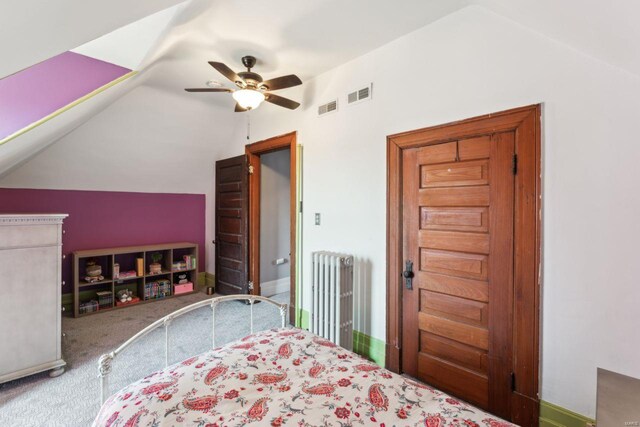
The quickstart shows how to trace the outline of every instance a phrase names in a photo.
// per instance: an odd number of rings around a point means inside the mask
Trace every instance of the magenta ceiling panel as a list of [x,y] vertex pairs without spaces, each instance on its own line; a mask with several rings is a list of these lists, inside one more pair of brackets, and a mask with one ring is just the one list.
[[66,52],[0,80],[0,140],[20,130],[131,71],[122,67],[72,52]]

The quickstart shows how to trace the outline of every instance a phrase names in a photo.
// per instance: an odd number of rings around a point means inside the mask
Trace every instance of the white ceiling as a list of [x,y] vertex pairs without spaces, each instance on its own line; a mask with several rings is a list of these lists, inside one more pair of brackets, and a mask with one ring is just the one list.
[[638,75],[640,75],[640,49],[637,45],[640,41],[640,1],[636,0],[523,0],[471,0],[476,4],[484,6],[521,24],[598,59]]
[[137,21],[117,29],[105,35],[71,50],[73,52],[114,64],[133,70],[138,70],[142,62],[153,49],[163,38],[164,32],[170,28],[170,24],[176,15],[184,8],[184,3],[174,6],[152,14]]
[[[640,26],[634,22],[640,14],[640,0],[618,0],[611,2],[596,0],[325,0],[189,0],[181,7],[147,20],[141,18],[180,3],[182,0],[112,0],[108,2],[93,0],[59,0],[55,3],[36,0],[0,1],[0,77],[107,34],[90,45],[91,56],[102,58],[141,58],[141,43],[127,43],[126,35],[152,31],[158,40],[146,33],[144,47],[153,46],[140,66],[141,72],[128,87],[144,84],[166,93],[171,100],[176,96],[210,105],[234,108],[232,98],[225,94],[195,94],[183,92],[183,88],[203,86],[206,81],[213,79],[232,86],[206,62],[212,60],[224,62],[236,71],[241,70],[240,58],[248,53],[259,58],[255,70],[266,79],[292,73],[299,75],[304,82],[322,73],[471,4],[483,6],[548,37],[629,72],[640,75],[640,50],[635,45],[640,39]],[[74,127],[86,108],[85,121],[100,108],[81,105],[74,107]],[[305,90],[305,86],[277,93],[301,101]],[[65,133],[73,128],[61,115],[47,124],[53,130],[58,120]],[[48,144],[61,130],[37,133],[43,144]],[[399,70],[399,83],[409,75],[415,70]],[[29,150],[35,153],[38,146],[33,140]],[[104,104],[118,98],[103,96]],[[113,30],[135,21],[124,30]],[[420,46],[416,46],[414,55],[421,55]],[[21,137],[7,144],[19,145]],[[0,157],[7,148],[0,145]],[[29,156],[26,152],[19,155],[23,159]],[[279,108],[269,105],[263,108]]]
[[[469,4],[481,5],[581,51],[640,75],[640,50],[635,47],[640,38],[640,26],[636,23],[640,12],[640,3],[636,0],[617,0],[613,2],[598,0],[368,0],[269,0],[191,0],[179,23],[183,37],[179,45],[187,47],[180,54],[186,57],[195,45],[208,49],[224,61],[237,63],[243,54],[252,53],[259,56],[263,72],[294,68],[305,79],[351,59]],[[107,2],[95,0],[60,0],[54,1],[28,0],[12,1],[0,1],[0,78],[67,50],[72,49],[152,14],[185,1],[183,0],[111,0]],[[113,45],[105,44],[104,49],[126,50],[121,38],[113,37]]]
[[184,1],[180,0],[64,0],[47,1],[41,0],[1,0],[0,5],[0,77],[1,78],[68,50],[70,50],[134,21]]
[[257,71],[267,73],[296,73],[304,80],[323,72],[423,26],[466,5],[467,0],[404,0],[400,2],[391,2],[387,0],[322,0],[308,1],[274,0],[213,1],[209,0],[193,0],[175,25],[179,39],[172,40],[172,55],[206,65],[206,60],[220,60],[235,69],[241,69],[240,59],[243,55],[252,54],[258,58]]

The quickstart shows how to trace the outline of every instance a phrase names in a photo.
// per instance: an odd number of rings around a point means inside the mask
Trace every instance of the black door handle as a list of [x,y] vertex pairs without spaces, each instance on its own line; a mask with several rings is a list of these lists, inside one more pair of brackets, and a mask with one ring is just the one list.
[[413,289],[412,280],[414,276],[413,267],[413,262],[409,260],[408,259],[405,263],[405,269],[402,274],[402,277],[403,275],[405,281],[405,285],[408,290],[412,290]]

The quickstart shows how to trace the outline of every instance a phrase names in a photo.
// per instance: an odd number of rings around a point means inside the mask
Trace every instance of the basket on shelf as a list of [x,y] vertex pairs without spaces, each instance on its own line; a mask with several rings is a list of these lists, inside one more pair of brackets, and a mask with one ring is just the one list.
[[84,314],[94,312],[99,310],[99,302],[95,300],[91,300],[86,302],[81,302],[79,305],[79,312],[80,314]]

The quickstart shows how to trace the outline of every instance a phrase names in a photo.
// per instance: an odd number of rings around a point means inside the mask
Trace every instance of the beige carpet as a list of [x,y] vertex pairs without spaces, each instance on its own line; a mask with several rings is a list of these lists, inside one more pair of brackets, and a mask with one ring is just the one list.
[[[68,365],[67,370],[61,377],[49,378],[46,372],[0,385],[0,426],[29,427],[33,426],[62,427],[89,426],[99,408],[99,382],[97,376],[97,361],[100,355],[114,349],[140,330],[161,317],[189,304],[212,297],[202,293],[198,293],[177,298],[79,318],[63,318],[63,356]],[[144,376],[164,366],[164,329],[158,329],[129,348],[116,359],[111,377],[111,393]],[[196,354],[209,350],[211,345],[211,308],[205,307],[177,319],[171,324],[170,335],[171,346],[170,363],[179,361]],[[219,304],[216,310],[216,344],[221,345],[249,334],[249,307],[241,302],[232,301]],[[254,306],[254,319],[256,330],[280,327],[280,316],[276,307],[262,303]],[[288,302],[290,294],[284,293],[271,297],[279,302]]]

